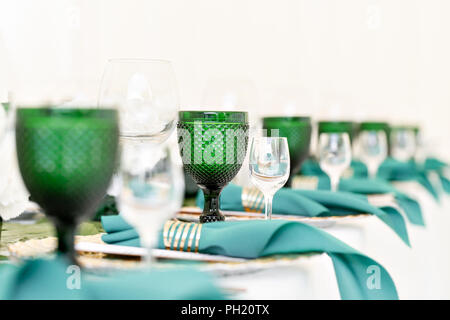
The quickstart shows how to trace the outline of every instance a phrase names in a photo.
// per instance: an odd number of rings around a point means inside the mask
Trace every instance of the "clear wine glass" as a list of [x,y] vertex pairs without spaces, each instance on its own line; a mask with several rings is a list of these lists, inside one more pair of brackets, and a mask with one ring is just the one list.
[[344,171],[348,169],[351,163],[352,155],[350,139],[348,133],[341,132],[337,133],[322,133],[319,138],[319,146],[318,148],[320,165],[321,169],[329,176],[331,184],[331,191],[337,191],[341,175],[342,175]]
[[149,141],[164,142],[174,130],[177,117],[178,106],[178,90],[175,75],[170,61],[145,59],[112,59],[108,61],[104,72],[99,93],[98,104],[102,106],[117,105],[120,114],[121,136],[142,137]]
[[396,159],[400,161],[407,161],[411,160],[414,156],[416,151],[416,136],[414,130],[400,127],[397,128],[393,127],[391,134],[391,148],[392,156]]
[[121,190],[118,202],[121,214],[128,223],[135,227],[140,236],[141,246],[148,250],[145,260],[147,266],[151,265],[153,261],[151,250],[157,246],[158,233],[165,221],[173,217],[181,207],[184,194],[184,178],[182,169],[181,160],[177,153],[167,146],[155,145],[144,139],[139,140],[122,138],[121,143],[122,152],[121,173]]
[[360,156],[361,160],[365,163],[368,169],[371,178],[375,178],[377,173],[380,166],[386,158],[388,153],[388,146],[387,139],[386,135],[384,131],[369,130],[361,131],[359,138],[359,148]]
[[[103,107],[108,106],[118,107],[120,118],[120,138],[144,138],[147,146],[161,144],[167,140],[174,130],[179,106],[178,88],[174,71],[170,61],[150,59],[111,59],[107,62],[101,82],[98,98],[98,105]],[[118,173],[116,172],[108,192],[112,196],[118,196],[120,192],[120,178]]]
[[288,143],[286,137],[254,137],[252,140],[249,158],[249,167],[252,181],[255,185],[264,195],[265,207],[265,219],[270,221],[272,213],[272,202],[274,194],[285,185],[288,180],[290,171],[290,161]]

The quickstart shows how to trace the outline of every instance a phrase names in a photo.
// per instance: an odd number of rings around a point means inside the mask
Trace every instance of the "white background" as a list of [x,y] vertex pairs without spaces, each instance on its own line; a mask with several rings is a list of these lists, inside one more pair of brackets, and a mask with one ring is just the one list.
[[440,0],[169,0],[0,0],[0,73],[8,75],[8,82],[36,90],[71,90],[79,87],[86,96],[95,99],[103,69],[108,58],[165,58],[173,61],[180,88],[181,108],[209,108],[222,105],[250,111],[253,118],[272,113],[312,115],[317,119],[334,117],[361,120],[367,118],[387,119],[395,123],[419,123],[436,151],[450,158],[448,146],[450,113],[450,1]]

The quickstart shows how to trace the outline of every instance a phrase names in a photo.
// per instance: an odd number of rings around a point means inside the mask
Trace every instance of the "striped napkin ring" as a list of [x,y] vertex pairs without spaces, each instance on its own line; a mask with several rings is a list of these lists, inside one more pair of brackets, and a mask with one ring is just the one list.
[[202,226],[201,224],[181,222],[179,221],[170,220],[165,223],[163,231],[163,235],[164,245],[166,250],[171,250],[184,251],[187,243],[186,251],[189,252],[193,251],[198,253],[201,234]]
[[241,198],[242,204],[246,212],[255,212],[262,213],[264,209],[264,197],[263,193],[256,188],[254,187],[245,187],[242,191]]

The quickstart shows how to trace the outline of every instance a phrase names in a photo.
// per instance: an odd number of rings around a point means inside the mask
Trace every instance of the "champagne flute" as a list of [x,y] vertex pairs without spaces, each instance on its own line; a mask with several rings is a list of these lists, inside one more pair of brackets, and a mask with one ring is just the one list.
[[265,219],[270,221],[272,213],[272,202],[274,194],[285,185],[289,178],[290,168],[290,161],[288,143],[287,138],[283,137],[254,137],[252,140],[249,159],[249,167],[252,181],[255,185],[264,195],[265,207]]
[[184,180],[180,157],[167,146],[156,146],[144,139],[129,139],[121,138],[122,151],[121,174],[122,187],[118,202],[121,214],[128,223],[135,227],[140,236],[141,246],[147,249],[145,260],[146,266],[151,266],[153,262],[151,251],[157,244],[159,230],[166,220],[172,218],[181,207],[184,194]]
[[319,160],[321,169],[329,176],[331,184],[331,191],[337,191],[342,174],[349,168],[352,158],[352,154],[350,140],[348,133],[344,132],[337,132],[335,133],[329,132],[320,133],[318,150],[319,154]]
[[375,178],[377,174],[378,170],[380,166],[386,158],[388,153],[388,146],[387,139],[386,135],[384,131],[370,130],[362,130],[359,137],[359,146],[360,156],[361,160],[365,163],[368,169],[370,178]]

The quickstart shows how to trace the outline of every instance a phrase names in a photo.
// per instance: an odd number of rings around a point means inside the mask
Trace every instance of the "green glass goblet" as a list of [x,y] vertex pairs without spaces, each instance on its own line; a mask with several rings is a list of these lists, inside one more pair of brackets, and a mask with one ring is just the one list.
[[267,136],[270,137],[274,136],[285,137],[287,138],[290,157],[290,176],[288,182],[286,183],[286,187],[291,187],[293,178],[299,171],[302,164],[307,158],[309,156],[312,130],[311,117],[305,117],[295,116],[293,117],[265,117],[262,119],[263,125],[263,129],[267,129]]
[[350,139],[352,143],[355,137],[355,125],[353,122],[349,121],[320,121],[318,124],[318,132],[319,136],[323,133],[348,133]]
[[177,126],[178,141],[184,169],[202,189],[205,199],[203,211],[200,217],[200,223],[216,222],[225,220],[219,209],[219,197],[222,190],[236,175],[239,171],[246,155],[248,143],[248,114],[244,112],[197,111],[196,111],[180,111]]
[[119,129],[117,111],[112,109],[67,109],[44,107],[42,108],[18,108],[16,119],[16,142],[19,167],[24,183],[32,198],[54,222],[58,238],[58,253],[62,254],[72,263],[76,263],[74,247],[74,235],[77,224],[94,213],[105,195],[117,162]]

